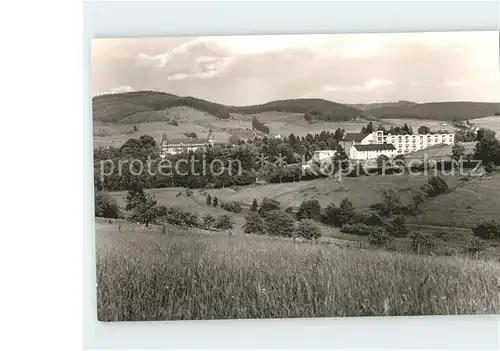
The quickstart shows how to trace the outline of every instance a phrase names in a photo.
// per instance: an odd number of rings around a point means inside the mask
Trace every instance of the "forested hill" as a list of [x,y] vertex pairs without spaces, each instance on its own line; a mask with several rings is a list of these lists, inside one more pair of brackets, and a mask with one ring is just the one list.
[[242,106],[229,106],[193,97],[182,97],[168,93],[149,91],[140,91],[117,94],[110,94],[93,97],[93,117],[95,121],[121,123],[125,123],[133,117],[136,122],[149,122],[153,112],[166,110],[171,107],[184,106],[191,107],[209,113],[218,118],[227,119],[231,113],[250,114],[272,111],[309,114],[320,120],[337,121],[353,120],[357,117],[372,119],[362,111],[354,107],[347,105],[321,99],[293,99],[274,101],[260,105]]

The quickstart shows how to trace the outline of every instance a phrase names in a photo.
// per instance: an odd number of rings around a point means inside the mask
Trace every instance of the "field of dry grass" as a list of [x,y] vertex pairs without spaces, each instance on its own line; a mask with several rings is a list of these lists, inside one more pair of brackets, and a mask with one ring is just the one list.
[[499,281],[500,265],[495,262],[459,258],[425,257],[371,250],[340,248],[333,245],[295,244],[289,241],[257,236],[229,236],[221,234],[204,235],[186,231],[169,231],[165,236],[150,230],[146,232],[123,228],[119,233],[114,224],[96,223],[98,319],[103,321],[170,320],[203,319],[321,317],[348,316],[469,314],[500,313]]

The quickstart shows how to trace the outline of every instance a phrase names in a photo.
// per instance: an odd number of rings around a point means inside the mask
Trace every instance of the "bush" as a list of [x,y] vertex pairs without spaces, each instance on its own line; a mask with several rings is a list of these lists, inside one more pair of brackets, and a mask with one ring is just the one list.
[[430,197],[434,197],[444,193],[448,190],[448,186],[446,182],[442,177],[438,176],[432,176],[428,181],[428,183],[422,186],[421,189],[424,192]]
[[341,202],[339,206],[338,213],[338,221],[340,225],[341,225],[352,222],[356,217],[356,210],[353,204],[348,198],[344,198]]
[[278,201],[266,198],[264,198],[261,203],[260,208],[259,206],[258,212],[261,216],[266,217],[269,212],[277,210],[280,210],[280,204]]
[[393,236],[394,237],[405,237],[409,232],[409,231],[405,226],[405,220],[403,216],[397,216],[397,217],[386,225],[385,229],[389,235]]
[[213,202],[213,207],[218,207],[218,198],[216,197],[214,197],[213,201],[212,204]]
[[299,222],[297,227],[294,232],[294,236],[297,237],[301,237],[310,240],[319,238],[321,236],[321,232],[319,228],[312,219],[304,219]]
[[218,216],[214,224],[214,228],[221,230],[229,229],[233,228],[232,218],[226,215],[221,215],[219,216]]
[[206,200],[206,204],[209,206],[213,205],[212,204],[212,198],[210,194],[208,194]]
[[393,237],[388,234],[383,228],[377,228],[376,230],[372,230],[369,236],[368,237],[369,243],[377,247],[383,247],[388,245],[393,241]]
[[340,228],[341,232],[352,234],[367,236],[371,234],[373,230],[373,228],[365,224],[361,223],[356,223],[354,224],[345,224]]
[[215,220],[215,219],[212,215],[208,214],[206,214],[203,218],[203,224],[206,229],[210,229],[210,227],[214,224]]
[[265,220],[266,228],[266,232],[270,235],[286,237],[291,237],[293,233],[294,229],[294,221],[292,217],[284,211],[280,210],[273,210],[266,213]]
[[294,207],[290,206],[286,208],[285,211],[287,213],[291,215],[293,215],[293,208]]
[[384,223],[381,216],[377,213],[373,211],[371,211],[366,214],[362,214],[360,217],[361,222],[369,226],[382,226]]
[[186,211],[183,211],[175,207],[171,207],[166,211],[166,215],[164,217],[166,222],[179,226],[184,227],[199,227],[200,225],[199,219],[197,215]]
[[264,220],[258,213],[254,212],[250,212],[245,219],[247,220],[243,226],[244,233],[248,234],[250,233],[261,234],[265,234],[266,230],[265,231],[266,227]]
[[320,215],[321,211],[321,207],[318,200],[314,199],[312,200],[305,200],[302,202],[296,215],[298,220],[305,219],[312,219],[316,218]]
[[221,207],[226,210],[234,213],[238,213],[242,211],[242,208],[240,204],[236,202],[232,201],[229,201],[223,204],[221,202]]
[[474,255],[478,255],[478,254],[486,249],[486,244],[484,241],[477,237],[473,237],[470,241],[469,244],[468,248],[467,248],[469,252],[470,253]]
[[473,228],[473,232],[475,236],[484,239],[488,240],[495,239],[500,239],[500,224],[495,221],[491,221],[487,222],[484,222],[477,225]]
[[493,162],[488,162],[484,167],[484,168],[487,173],[491,173],[495,170],[495,166]]
[[412,248],[414,253],[418,254],[431,252],[435,247],[436,245],[431,236],[427,235],[423,235],[419,232],[415,232],[412,236]]
[[120,217],[120,211],[115,199],[114,199],[108,194],[102,193],[95,190],[95,217],[113,218],[115,219]]
[[400,194],[396,190],[392,189],[384,189],[382,193],[382,200],[379,206],[379,213],[383,216],[387,216],[389,217],[395,214],[401,213],[401,209],[402,205]]

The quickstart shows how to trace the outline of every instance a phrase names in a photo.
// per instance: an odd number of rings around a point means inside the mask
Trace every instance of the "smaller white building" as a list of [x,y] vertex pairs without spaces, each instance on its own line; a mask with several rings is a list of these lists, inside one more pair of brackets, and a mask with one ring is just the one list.
[[384,155],[391,158],[397,155],[397,151],[396,147],[392,144],[356,144],[352,145],[349,151],[349,159],[356,160],[372,160],[377,159],[380,155]]

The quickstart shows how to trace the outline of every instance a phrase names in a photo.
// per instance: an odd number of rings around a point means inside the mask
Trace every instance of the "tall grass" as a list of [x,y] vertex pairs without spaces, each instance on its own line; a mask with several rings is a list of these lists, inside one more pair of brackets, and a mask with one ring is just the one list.
[[299,244],[272,238],[215,235],[205,236],[187,233],[164,235],[128,233],[121,232],[99,236],[97,254],[98,318],[102,321],[263,318],[455,314],[500,313],[500,287],[497,280],[500,275],[500,266],[495,262],[450,258],[425,257],[368,250],[342,249],[323,245]]

